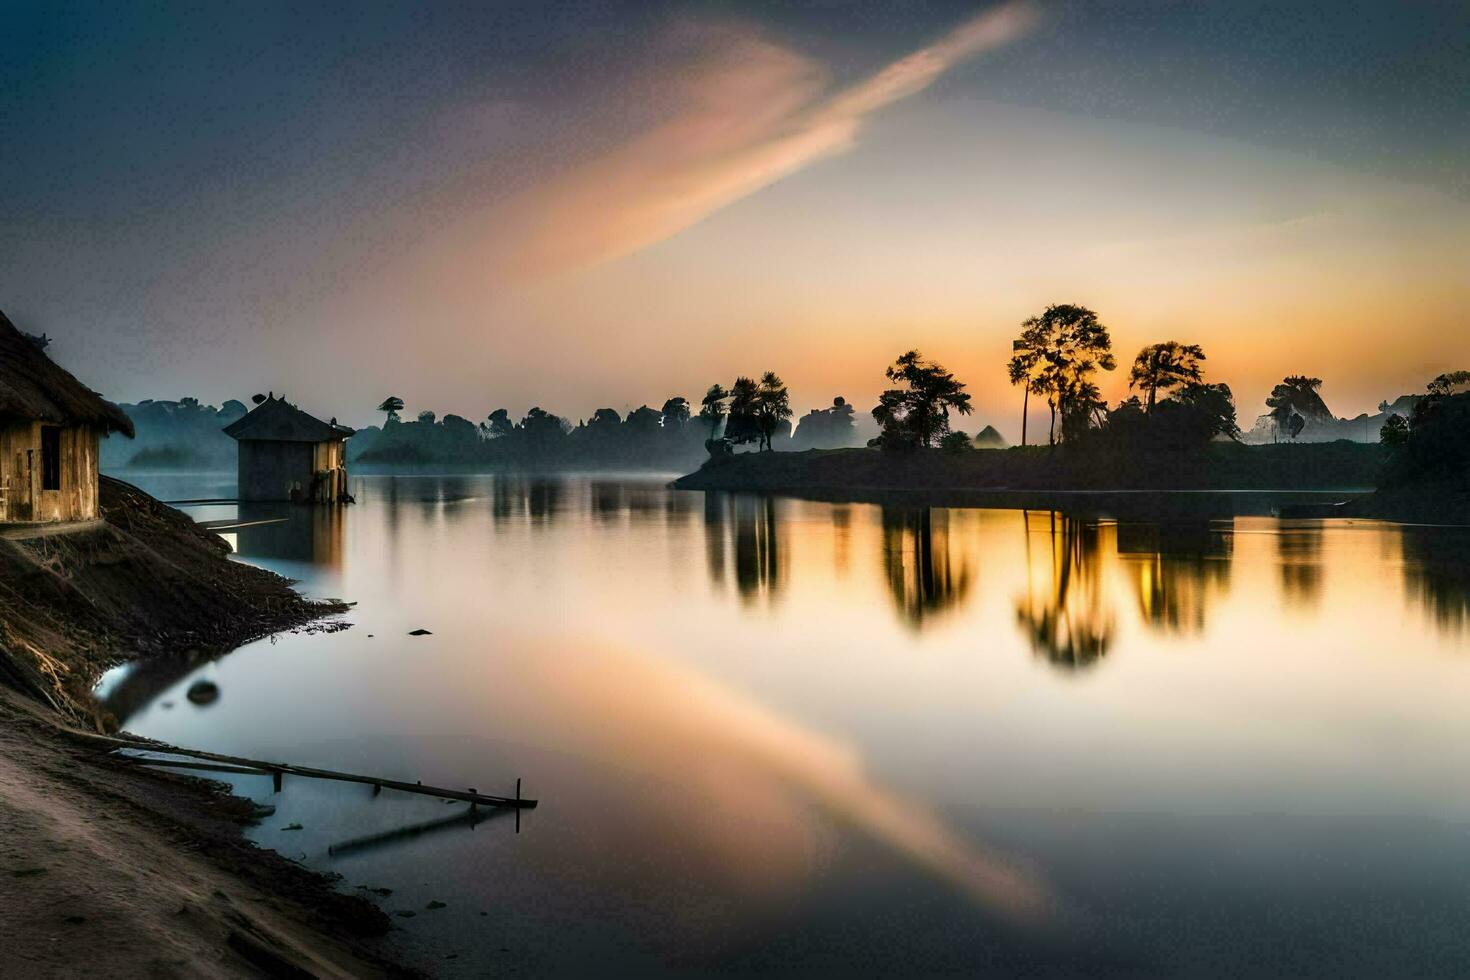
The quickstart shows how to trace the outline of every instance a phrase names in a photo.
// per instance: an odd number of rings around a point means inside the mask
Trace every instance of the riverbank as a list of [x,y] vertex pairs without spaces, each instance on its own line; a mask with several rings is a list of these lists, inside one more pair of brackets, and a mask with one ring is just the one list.
[[868,449],[749,454],[712,458],[698,470],[673,482],[676,489],[769,492],[825,497],[920,492],[1000,506],[1034,506],[1060,494],[1114,494],[1198,492],[1307,492],[1364,493],[1376,485],[1384,457],[1379,446],[1341,442],[1309,445],[1246,446],[1222,443],[1193,454],[1160,454],[1128,459],[1106,454],[1072,454],[1035,447],[948,453],[933,449],[901,454]]
[[329,880],[245,840],[241,829],[258,816],[255,806],[210,782],[137,768],[86,742],[84,730],[108,730],[116,722],[89,693],[103,669],[126,660],[171,654],[203,659],[270,633],[313,627],[321,617],[346,610],[340,602],[309,602],[273,573],[231,561],[221,539],[127,484],[104,479],[100,491],[105,520],[73,529],[0,531],[0,873],[12,882],[0,892],[0,917],[8,926],[0,973],[31,976],[403,976],[383,938],[390,926],[386,914],[364,898],[337,893]]

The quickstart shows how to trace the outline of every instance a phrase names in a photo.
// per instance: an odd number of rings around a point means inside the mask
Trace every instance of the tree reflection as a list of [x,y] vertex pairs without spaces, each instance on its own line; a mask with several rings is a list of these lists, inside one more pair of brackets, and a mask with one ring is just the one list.
[[1153,628],[1176,633],[1202,633],[1210,603],[1228,589],[1233,551],[1233,521],[1219,526],[1208,521],[1159,524],[1118,524],[1117,529],[1117,552],[1132,577],[1142,619]]
[[556,479],[535,479],[530,482],[527,492],[527,506],[532,522],[536,524],[550,524],[561,513],[562,483]]
[[882,534],[882,561],[890,591],[900,615],[911,626],[920,629],[928,618],[957,606],[968,592],[971,578],[964,556],[954,556],[949,531],[949,511],[935,508],[884,507],[881,514]]
[[705,513],[707,561],[712,581],[718,585],[724,582],[732,563],[735,586],[742,597],[748,601],[761,596],[774,597],[781,591],[786,570],[787,553],[778,502],[772,497],[706,493]]
[[[1053,512],[1034,522],[1033,515],[1023,511],[1026,529],[1027,594],[1017,602],[1017,621],[1035,653],[1059,669],[1072,670],[1088,667],[1107,654],[1114,636],[1114,618],[1103,599],[1098,525]],[[1046,543],[1038,548],[1037,537]]]
[[1287,606],[1306,609],[1315,607],[1320,600],[1323,586],[1323,565],[1322,558],[1323,528],[1320,521],[1306,521],[1298,523],[1282,523],[1277,532],[1276,540],[1283,593]]
[[1442,631],[1456,633],[1464,631],[1470,621],[1470,531],[1460,528],[1401,527],[1405,593],[1424,610]]

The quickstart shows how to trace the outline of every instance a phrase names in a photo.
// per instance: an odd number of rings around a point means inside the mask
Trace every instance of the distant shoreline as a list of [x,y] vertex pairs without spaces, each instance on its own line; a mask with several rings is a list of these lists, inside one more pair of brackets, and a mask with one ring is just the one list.
[[675,489],[775,493],[825,500],[860,500],[883,503],[926,503],[932,506],[973,506],[1015,509],[1059,509],[1158,514],[1231,513],[1268,513],[1284,498],[1292,503],[1333,504],[1372,495],[1385,457],[1378,445],[1341,443],[1281,446],[1216,445],[1201,453],[1122,459],[1116,456],[1072,455],[1035,448],[946,453],[936,450],[895,453],[872,449],[746,454],[717,458],[671,484]]

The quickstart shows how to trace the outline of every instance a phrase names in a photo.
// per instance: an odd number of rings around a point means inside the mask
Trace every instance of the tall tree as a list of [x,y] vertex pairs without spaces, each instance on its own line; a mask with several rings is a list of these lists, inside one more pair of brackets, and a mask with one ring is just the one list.
[[1044,362],[1044,353],[1049,343],[1050,325],[1042,323],[1039,317],[1032,317],[1023,322],[1021,335],[1013,341],[1013,355],[1008,364],[1008,375],[1011,384],[1023,386],[1023,420],[1021,445],[1026,446],[1029,415],[1029,395],[1034,392],[1039,394],[1043,391],[1038,387]]
[[389,396],[378,406],[377,410],[386,413],[385,423],[400,421],[398,413],[404,409],[404,402],[399,396]]
[[1151,415],[1155,406],[1158,391],[1178,388],[1202,382],[1203,373],[1200,363],[1207,359],[1200,345],[1187,345],[1171,340],[1147,346],[1137,355],[1130,371],[1129,389],[1137,388],[1147,393],[1146,412]]
[[710,386],[702,399],[699,417],[710,425],[709,439],[714,438],[725,413],[725,400],[729,397],[729,393],[719,383]]
[[964,415],[971,414],[970,395],[963,389],[967,387],[939,364],[925,361],[916,349],[900,355],[885,371],[886,378],[899,386],[883,392],[872,414],[882,429],[881,443],[886,446],[930,446],[949,432],[949,416],[951,411]]
[[1050,411],[1049,442],[1055,445],[1058,413],[1065,420],[1070,416],[1074,419],[1086,418],[1096,399],[1096,388],[1091,379],[1096,370],[1113,370],[1116,366],[1108,330],[1099,320],[1095,312],[1085,307],[1071,304],[1055,304],[1023,323],[1023,338],[1041,352],[1035,369],[1037,377],[1035,390],[1046,394]]
[[756,401],[756,412],[760,427],[762,440],[765,450],[773,450],[772,438],[780,423],[791,418],[792,414],[787,387],[777,374],[771,371],[766,371],[758,382]]

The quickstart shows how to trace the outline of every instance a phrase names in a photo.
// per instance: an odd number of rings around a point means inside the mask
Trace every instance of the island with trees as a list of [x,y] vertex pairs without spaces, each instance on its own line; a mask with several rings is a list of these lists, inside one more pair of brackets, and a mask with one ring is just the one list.
[[[1111,406],[1101,398],[1097,378],[1118,368],[1108,329],[1092,309],[1060,303],[1023,322],[1006,369],[1009,382],[1021,390],[1022,436],[1019,446],[1006,448],[990,426],[982,443],[955,428],[973,409],[964,382],[914,349],[903,353],[884,372],[890,384],[871,413],[880,431],[867,447],[795,453],[734,452],[732,446],[712,446],[708,461],[673,485],[683,489],[779,492],[824,497],[856,497],[918,491],[955,495],[976,503],[1045,501],[1048,494],[1156,491],[1321,491],[1341,501],[1370,494],[1383,512],[1400,510],[1400,500],[1433,498],[1464,515],[1467,483],[1461,401],[1470,404],[1470,372],[1437,377],[1424,395],[1403,397],[1383,408],[1374,441],[1303,439],[1305,431],[1334,419],[1319,395],[1321,379],[1299,374],[1286,376],[1267,399],[1268,439],[1244,440],[1231,387],[1206,375],[1207,355],[1201,345],[1166,339],[1143,347],[1130,362],[1128,398]],[[1046,432],[1033,435],[1027,422],[1037,402],[1046,407]]]

